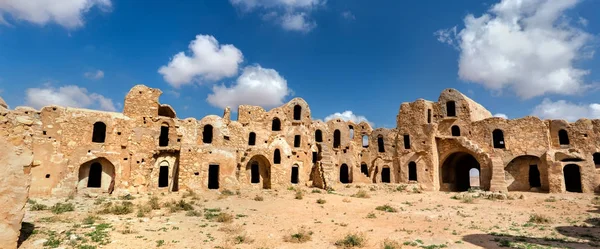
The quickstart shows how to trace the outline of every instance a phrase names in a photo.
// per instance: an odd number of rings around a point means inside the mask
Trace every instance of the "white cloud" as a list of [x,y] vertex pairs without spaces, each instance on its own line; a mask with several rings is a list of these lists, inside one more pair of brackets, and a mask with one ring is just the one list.
[[502,0],[479,18],[468,14],[464,20],[465,27],[456,34],[454,28],[434,32],[441,43],[456,45],[460,51],[459,68],[459,77],[464,80],[479,83],[490,89],[498,91],[507,88],[514,90],[521,98],[530,98],[548,93],[565,94],[578,94],[589,88],[583,79],[590,71],[574,67],[575,61],[593,55],[593,51],[585,51],[594,36],[570,24],[568,18],[563,18],[567,9],[573,8],[578,2],[577,0],[561,0],[557,1],[547,0]]
[[207,35],[197,35],[195,40],[190,43],[189,48],[192,54],[189,56],[182,52],[177,53],[166,66],[162,66],[158,71],[168,83],[175,87],[179,87],[187,84],[191,84],[195,81],[201,82],[204,81],[215,81],[227,77],[232,77],[238,73],[238,66],[243,60],[243,56],[241,51],[231,44],[221,45],[213,36]]
[[325,121],[326,122],[333,119],[340,118],[343,120],[347,121],[351,121],[357,124],[364,121],[368,123],[372,126],[374,126],[374,124],[373,123],[369,122],[365,116],[356,115],[352,112],[353,111],[347,110],[341,113],[337,112],[333,114],[329,115],[324,119]]
[[600,119],[600,104],[596,103],[588,104],[576,104],[563,100],[559,100],[555,102],[551,101],[550,99],[546,98],[538,105],[533,110],[532,114],[539,117],[543,119],[564,119],[573,122],[581,118]]
[[229,87],[222,85],[213,86],[213,93],[208,96],[207,100],[211,105],[222,108],[229,107],[236,111],[239,105],[244,104],[261,106],[265,108],[269,108],[281,105],[285,97],[292,92],[287,86],[287,82],[276,70],[263,68],[259,65],[245,67],[242,74],[238,77],[236,82],[233,86]]
[[497,113],[492,116],[496,117],[500,117],[501,118],[508,119],[507,115],[502,113]]
[[246,12],[250,12],[255,11],[262,12],[261,16],[264,21],[273,21],[284,29],[290,31],[309,32],[317,26],[316,22],[310,18],[310,14],[309,12],[321,6],[326,4],[327,0],[230,0],[232,5]]
[[356,18],[354,14],[350,11],[345,11],[341,13],[342,17],[348,20],[355,20]]
[[116,111],[115,105],[114,105],[112,100],[96,93],[88,93],[87,89],[72,85],[67,85],[59,88],[55,88],[48,86],[44,88],[30,88],[26,90],[26,104],[40,110],[43,106],[54,105],[70,107],[87,108],[98,109],[108,111]]
[[307,21],[306,13],[302,12],[298,13],[287,13],[283,16],[281,18],[281,26],[286,30],[295,31],[308,32],[315,28],[317,26],[316,22],[308,20]]
[[54,22],[68,29],[74,29],[84,25],[83,15],[88,12],[91,8],[96,7],[103,11],[109,11],[112,6],[111,0],[0,0],[0,23],[8,24],[5,17],[9,14],[13,19],[26,21],[40,25],[44,25],[51,22]]
[[84,73],[84,77],[95,80],[102,79],[104,76],[104,72],[101,70],[95,70],[97,71],[92,71]]

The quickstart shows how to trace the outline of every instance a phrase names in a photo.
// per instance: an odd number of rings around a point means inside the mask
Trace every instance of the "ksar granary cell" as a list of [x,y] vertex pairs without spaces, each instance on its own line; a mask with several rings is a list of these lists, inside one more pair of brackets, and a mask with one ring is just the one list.
[[7,170],[2,179],[16,190],[30,179],[29,195],[33,197],[60,196],[87,193],[119,193],[171,192],[189,189],[200,192],[214,189],[283,188],[296,184],[325,188],[348,183],[414,183],[427,191],[464,191],[477,185],[484,190],[499,191],[583,192],[590,193],[600,190],[600,120],[582,119],[572,123],[561,120],[542,120],[531,116],[513,120],[494,117],[485,108],[454,89],[445,89],[436,102],[421,99],[400,105],[395,129],[373,128],[367,122],[357,123],[336,119],[325,122],[312,119],[310,107],[302,98],[296,98],[281,106],[268,111],[258,106],[239,105],[235,122],[227,108],[222,116],[209,115],[199,120],[194,118],[179,119],[169,105],[159,103],[160,90],[137,84],[126,96],[122,113],[106,112],[49,105],[38,111],[28,107],[19,107],[9,111],[3,103],[0,115],[0,161]]

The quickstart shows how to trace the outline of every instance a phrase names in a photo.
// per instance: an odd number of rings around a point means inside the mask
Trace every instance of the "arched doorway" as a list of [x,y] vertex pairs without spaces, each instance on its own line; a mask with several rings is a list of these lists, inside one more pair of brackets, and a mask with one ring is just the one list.
[[567,165],[563,168],[564,178],[565,187],[567,192],[576,192],[580,193],[582,192],[582,188],[580,170],[579,166],[575,164],[570,164],[568,165]]
[[442,183],[447,184],[448,190],[453,191],[466,191],[473,186],[471,186],[471,181],[470,170],[475,169],[481,173],[481,168],[479,163],[475,157],[468,153],[464,152],[457,152],[448,156],[444,161],[442,165]]
[[340,174],[339,176],[340,182],[344,184],[351,183],[349,167],[348,168],[347,164],[342,164],[340,167]]
[[384,166],[382,169],[381,178],[381,182],[384,183],[391,183],[391,171],[389,167],[388,166]]
[[86,189],[88,190],[101,192],[110,193],[114,190],[115,168],[111,162],[105,158],[98,158],[82,164],[79,168],[77,189],[78,191]]
[[[548,175],[545,169],[541,168],[541,161],[538,156],[524,155],[515,158],[504,167],[505,173],[505,182],[506,182],[508,191],[529,191],[533,188],[542,188],[542,175]],[[543,188],[547,190],[547,184],[545,183]]]
[[261,155],[254,155],[248,162],[246,166],[246,175],[250,177],[250,184],[262,184],[263,189],[271,189],[271,166],[269,160],[265,156]]

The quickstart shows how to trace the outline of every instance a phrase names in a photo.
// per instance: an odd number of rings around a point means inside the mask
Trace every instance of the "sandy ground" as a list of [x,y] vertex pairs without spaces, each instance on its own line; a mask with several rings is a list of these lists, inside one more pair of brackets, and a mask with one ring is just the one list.
[[[228,195],[216,191],[192,194],[183,191],[169,194],[155,194],[161,205],[160,209],[138,214],[139,205],[149,210],[148,201],[152,195],[133,195],[132,213],[119,215],[99,213],[111,202],[113,206],[123,202],[118,196],[76,197],[69,199],[33,199],[27,206],[27,211],[34,207],[33,203],[44,204],[49,208],[57,202],[74,204],[74,211],[56,214],[48,210],[26,212],[21,248],[145,248],[340,248],[335,242],[350,234],[357,234],[359,239],[363,239],[363,248],[544,248],[596,248],[600,246],[600,197],[583,194],[559,194],[511,192],[505,200],[462,197],[479,194],[475,193],[418,192],[405,185],[334,185],[335,191],[315,193],[312,188],[299,187],[287,190],[246,190]],[[197,212],[183,211],[171,212],[164,202],[183,200]],[[303,243],[287,242],[285,238],[298,233],[303,230],[302,236],[310,234],[310,240]],[[220,222],[209,215],[230,214],[233,218],[228,222]],[[375,209],[386,204],[394,208],[396,212],[379,211]],[[361,190],[370,196],[366,198],[351,197]],[[301,190],[302,199],[296,199],[297,189]],[[257,196],[262,197],[263,201],[255,200]],[[388,242],[389,247],[384,247],[384,241]],[[324,200],[322,204],[317,203],[319,199]]]

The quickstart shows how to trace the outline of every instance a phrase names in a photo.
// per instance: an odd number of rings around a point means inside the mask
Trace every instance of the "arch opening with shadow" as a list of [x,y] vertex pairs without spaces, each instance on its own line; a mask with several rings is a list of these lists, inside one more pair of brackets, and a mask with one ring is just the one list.
[[[470,188],[476,186],[472,186],[471,177],[470,173],[471,169],[476,169],[478,173],[481,171],[481,167],[479,163],[475,157],[468,153],[464,152],[455,152],[447,157],[442,164],[442,168],[441,172],[442,176],[442,183],[447,185],[448,190],[453,191],[466,191]],[[481,177],[478,175],[478,180]],[[482,184],[477,184],[478,187]]]
[[81,190],[86,189],[96,192],[97,191],[101,192],[110,193],[114,190],[115,172],[115,167],[108,159],[104,158],[97,158],[82,164],[79,168],[77,190]]
[[529,191],[534,190],[536,191],[543,190],[547,190],[547,184],[545,180],[543,189],[542,188],[542,174],[547,178],[547,170],[541,167],[541,161],[539,157],[530,155],[523,155],[517,157],[510,161],[504,169],[505,175],[505,183],[506,181],[508,191]]
[[347,164],[342,164],[340,167],[340,171],[339,169],[340,174],[339,176],[340,182],[344,184],[351,183],[350,172],[349,168]]
[[262,184],[263,189],[271,189],[271,165],[269,161],[265,156],[261,155],[254,155],[248,162],[246,166],[247,175],[249,175],[251,184]]
[[580,168],[578,165],[574,164],[569,164],[564,167],[563,170],[565,187],[567,192],[576,192],[581,193],[582,191],[581,177],[580,172]]

